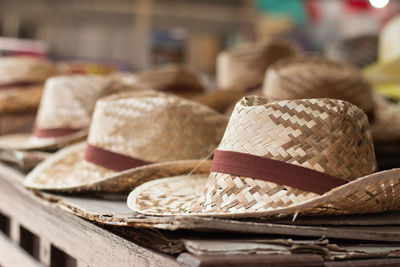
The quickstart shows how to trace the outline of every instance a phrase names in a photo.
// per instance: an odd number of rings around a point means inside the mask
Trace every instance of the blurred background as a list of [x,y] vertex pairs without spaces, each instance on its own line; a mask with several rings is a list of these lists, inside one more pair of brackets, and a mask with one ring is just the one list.
[[296,40],[306,52],[321,52],[325,44],[335,40],[365,34],[376,34],[388,20],[400,11],[400,1],[396,0],[205,0],[31,0],[0,0],[0,55],[21,54],[29,54],[39,56],[47,56],[57,61],[68,62],[63,66],[72,72],[106,72],[110,70],[143,70],[162,63],[185,63],[196,69],[211,75],[215,72],[215,60],[218,52],[243,42],[269,37],[284,36]]

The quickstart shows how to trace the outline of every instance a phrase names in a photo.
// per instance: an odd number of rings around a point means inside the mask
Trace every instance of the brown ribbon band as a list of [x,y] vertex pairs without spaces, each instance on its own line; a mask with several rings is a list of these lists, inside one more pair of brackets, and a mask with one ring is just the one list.
[[52,137],[59,137],[75,133],[83,129],[71,128],[40,128],[36,126],[35,126],[33,131],[33,135],[37,137],[43,138]]
[[9,88],[20,87],[27,87],[42,84],[39,82],[11,82],[13,83],[8,83],[0,84],[0,90],[11,89]]
[[253,178],[288,186],[306,191],[321,194],[325,193],[336,187],[348,183],[345,180],[303,167],[271,159],[253,155],[238,152],[217,150],[215,153],[211,168],[211,172],[217,172]]
[[100,148],[92,145],[88,143],[86,147],[85,156],[85,160],[87,161],[103,167],[117,171],[121,171],[150,164],[151,163],[138,159],[117,153]]

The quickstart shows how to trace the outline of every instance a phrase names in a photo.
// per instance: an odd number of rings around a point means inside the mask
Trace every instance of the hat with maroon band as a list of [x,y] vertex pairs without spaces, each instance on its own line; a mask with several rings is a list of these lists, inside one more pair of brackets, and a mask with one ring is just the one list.
[[95,103],[101,97],[113,93],[116,88],[112,88],[110,78],[98,75],[67,75],[49,78],[46,82],[43,95],[35,121],[35,127],[31,133],[20,133],[0,136],[0,149],[7,150],[53,150],[75,142],[82,141],[86,137]]
[[219,144],[226,126],[228,118],[218,112],[198,103],[174,95],[148,90],[141,90],[117,94],[100,99],[96,105],[86,143],[80,143],[60,150],[37,166],[26,178],[24,184],[29,188],[71,192],[82,191],[117,192],[125,192],[144,182],[161,177],[188,173],[195,169],[197,173],[209,171],[210,161],[206,160]]
[[266,98],[252,96],[243,98],[236,106],[231,116],[223,138],[215,154],[209,174],[171,177],[156,180],[143,184],[131,192],[127,201],[128,205],[133,211],[148,215],[172,216],[252,217],[285,216],[297,214],[304,215],[366,213],[381,212],[400,208],[400,168],[376,173],[376,164],[370,128],[366,114],[354,105],[344,101],[331,99],[309,99],[269,102]]

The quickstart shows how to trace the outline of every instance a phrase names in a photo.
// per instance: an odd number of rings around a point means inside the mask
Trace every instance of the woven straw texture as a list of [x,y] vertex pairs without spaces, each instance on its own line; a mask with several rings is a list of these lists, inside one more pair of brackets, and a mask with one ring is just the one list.
[[179,95],[183,97],[189,97],[204,92],[205,88],[199,75],[192,70],[184,66],[178,65],[167,65],[163,66],[159,66],[152,69],[134,74],[121,74],[117,75],[120,81],[128,85],[134,86],[140,89],[148,89],[160,91],[164,91]]
[[378,52],[378,37],[370,35],[363,35],[360,36],[338,41],[333,43],[329,43],[325,48],[324,54],[328,58],[332,60],[353,65],[357,67],[362,68],[376,61]]
[[15,86],[0,91],[0,114],[26,112],[30,112],[36,110],[39,104],[42,94],[44,81],[49,77],[56,74],[56,67],[48,60],[24,57],[0,57],[0,85],[3,84],[26,82],[39,83],[36,85],[21,87]]
[[[355,106],[347,102],[329,99],[310,99],[267,103],[266,98],[256,97],[247,97],[237,104],[218,149],[245,153],[273,159],[308,168],[340,178],[347,181],[356,181],[341,186],[340,192],[346,192],[346,195],[335,195],[331,200],[337,198],[333,204],[321,200],[334,193],[336,189],[332,190],[320,197],[318,194],[267,181],[215,172],[211,172],[207,180],[205,176],[189,177],[180,177],[151,182],[138,188],[131,193],[127,203],[131,209],[146,214],[169,215],[173,214],[186,215],[227,216],[247,216],[251,217],[292,214],[297,211],[301,213],[318,213],[329,214],[373,212],[399,208],[400,202],[392,202],[400,198],[396,194],[400,176],[400,170],[396,169],[388,175],[381,173],[370,175],[377,168],[375,158],[371,134],[367,118],[363,112]],[[318,203],[318,208],[303,203]],[[303,208],[296,211],[298,205]],[[172,193],[172,188],[177,189]],[[183,184],[186,184],[186,192]],[[201,196],[196,192],[202,192]]]
[[115,93],[119,87],[110,87],[111,83],[110,78],[97,75],[68,75],[50,78],[46,81],[45,88],[41,101],[35,123],[37,127],[45,129],[52,128],[67,128],[82,129],[82,131],[72,134],[55,138],[42,138],[36,137],[31,134],[17,134],[0,136],[0,149],[6,149],[29,150],[35,149],[48,150],[53,150],[78,141],[84,140],[87,133],[95,103],[101,97],[110,94]]
[[271,66],[266,73],[263,88],[263,92],[266,97],[275,100],[281,100],[311,98],[330,98],[344,100],[349,102],[357,106],[365,111],[369,111],[373,109],[372,88],[363,78],[360,72],[355,68],[348,65],[331,61],[319,56],[302,56],[294,58],[285,59]]
[[[88,162],[83,159],[85,147],[79,146],[75,149],[67,148],[60,151],[37,167],[32,173],[28,175],[26,185],[33,188],[41,188],[70,191],[77,190],[125,191],[135,186],[137,181],[147,181],[165,174],[165,169],[170,173],[188,173],[216,148],[222,137],[228,118],[209,108],[191,101],[173,95],[148,91],[128,92],[107,97],[97,102],[87,142],[99,148],[154,163],[129,170],[124,180],[119,183],[115,183],[121,173],[104,168]],[[208,162],[201,170],[207,167]],[[95,187],[90,185],[98,183]]]
[[241,90],[245,90],[259,86],[262,84],[264,75],[267,68],[273,63],[283,58],[293,56],[298,53],[298,47],[289,41],[279,40],[269,40],[261,42],[244,44],[229,50],[221,52],[218,56],[216,69],[217,73],[217,83],[219,88],[227,90],[233,90],[237,89]]
[[303,56],[289,59],[285,59],[271,66],[266,73],[263,89],[263,94],[267,97],[274,100],[313,98],[331,98],[344,100],[356,105],[368,113],[373,113],[373,119],[371,125],[374,139],[377,141],[394,141],[400,139],[400,131],[399,106],[382,99],[373,92],[370,85],[362,76],[358,70],[348,65],[331,61],[318,56]]

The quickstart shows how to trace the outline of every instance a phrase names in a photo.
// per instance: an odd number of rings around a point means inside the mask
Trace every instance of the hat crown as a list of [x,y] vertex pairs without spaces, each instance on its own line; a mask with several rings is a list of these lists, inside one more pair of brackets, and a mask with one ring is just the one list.
[[302,56],[285,59],[271,66],[266,73],[263,88],[263,93],[267,98],[275,100],[304,99],[302,98],[330,98],[344,100],[352,103],[366,112],[372,111],[373,107],[373,93],[370,84],[364,79],[359,71],[349,65],[328,60],[319,56]]
[[243,98],[236,106],[229,122],[223,138],[218,149],[245,153],[301,166],[349,181],[376,171],[376,164],[373,145],[368,120],[364,113],[354,105],[344,101],[329,99],[310,99],[290,101],[268,102],[266,98],[252,96]]
[[104,76],[96,75],[67,75],[48,79],[45,84],[45,87],[36,120],[36,126],[40,128],[85,128],[89,127],[92,112],[96,101],[100,97],[110,93],[108,89],[110,83],[110,79]]
[[384,62],[389,62],[395,59],[400,56],[400,48],[399,44],[400,38],[400,16],[396,16],[396,17],[388,22],[382,30],[379,39],[379,44],[378,53],[379,61]]
[[253,43],[248,43],[220,53],[217,58],[217,83],[220,88],[231,88],[240,85],[241,89],[248,89],[255,86],[261,85],[266,69],[273,63],[282,58],[293,56],[297,53],[298,49],[294,44],[283,40],[276,40]]
[[0,57],[0,84],[14,83],[21,82],[44,82],[47,78],[56,73],[56,68],[49,60],[30,57],[24,57]]
[[192,159],[200,159],[208,156],[217,146],[223,134],[227,121],[227,117],[203,105],[172,95],[147,90],[136,92],[129,92],[111,96],[98,101],[96,105],[92,123],[89,132],[88,143],[106,150],[150,162]]

